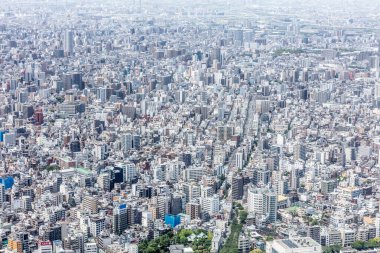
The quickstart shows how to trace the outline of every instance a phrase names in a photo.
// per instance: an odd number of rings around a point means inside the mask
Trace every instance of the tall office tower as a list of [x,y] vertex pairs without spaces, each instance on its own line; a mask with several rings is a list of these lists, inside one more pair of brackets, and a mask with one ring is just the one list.
[[214,188],[210,186],[206,186],[202,185],[201,188],[201,198],[207,198],[212,196],[216,193],[215,192]]
[[29,246],[29,233],[25,232],[19,232],[16,236],[19,241],[21,241],[22,247],[22,251],[20,252],[24,252],[28,253],[31,252]]
[[141,215],[142,216],[141,219],[141,225],[144,227],[150,227],[152,224],[153,216],[151,212],[149,211],[143,211]]
[[251,247],[250,238],[246,236],[242,233],[240,233],[238,240],[238,252],[241,253],[249,253]]
[[73,32],[70,30],[66,30],[64,36],[64,53],[67,55],[72,55],[73,53],[74,45],[73,36]]
[[374,69],[380,68],[379,67],[380,63],[379,56],[375,55],[376,56],[371,56],[370,59],[370,67]]
[[224,120],[225,108],[225,107],[224,103],[220,103],[218,106],[218,120],[220,121]]
[[101,103],[105,103],[107,100],[107,88],[105,87],[99,87],[97,90],[97,98]]
[[95,216],[91,216],[90,219],[90,234],[95,237],[100,235],[100,234],[105,228],[105,218],[103,217]]
[[234,43],[239,45],[242,44],[243,40],[243,30],[239,29],[235,29],[233,32]]
[[264,210],[266,213],[267,218],[267,222],[272,223],[276,222],[277,218],[277,206],[278,202],[277,198],[277,194],[272,191],[273,190],[269,190],[265,192],[264,193],[263,204]]
[[74,235],[72,235],[64,239],[64,248],[66,248],[70,249],[75,252],[85,253],[84,252],[84,242],[87,238],[87,235],[85,235],[82,233],[77,233]]
[[254,189],[250,188],[252,189],[248,189],[248,195],[247,199],[248,209],[249,212],[254,212],[259,215],[263,215],[265,217],[266,221],[267,222],[271,223],[276,221],[277,219],[277,194],[271,189],[264,189],[262,188]]
[[253,171],[253,175],[252,182],[254,185],[266,185],[269,183],[271,175],[271,171],[269,169],[265,168],[261,169],[258,169]]
[[137,174],[136,167],[133,163],[128,163],[123,166],[125,171],[125,182],[129,183],[136,178]]
[[63,73],[61,77],[61,82],[63,83],[57,83],[57,91],[73,89],[72,88],[73,83],[72,76],[70,73]]
[[303,144],[299,143],[294,146],[294,160],[304,160],[305,162],[306,158],[306,146]]
[[167,172],[166,167],[165,165],[159,165],[161,166],[157,166],[153,168],[153,179],[156,181],[161,181],[165,180],[167,176],[166,175]]
[[263,213],[263,196],[261,193],[261,191],[255,190],[249,187],[247,197],[248,210],[249,212],[253,212],[259,215],[262,215]]
[[243,178],[239,175],[235,175],[232,179],[232,186],[231,184],[232,192],[232,199],[234,200],[238,200],[242,199],[243,195]]
[[234,133],[234,128],[231,126],[218,126],[217,131],[217,139],[221,141],[229,140]]
[[78,138],[74,139],[70,144],[70,151],[74,153],[80,152],[81,151],[81,147],[80,142]]
[[375,99],[379,99],[380,97],[380,83],[375,83],[374,95]]
[[126,204],[122,204],[117,207],[115,207],[113,211],[112,224],[112,229],[114,234],[121,235],[128,227],[128,215],[127,208]]
[[42,108],[38,108],[34,113],[34,117],[35,121],[36,124],[41,125],[43,122],[43,113]]
[[187,93],[185,90],[181,90],[177,92],[176,95],[176,100],[181,104],[182,104],[186,101]]
[[2,206],[5,201],[5,188],[4,184],[1,183],[0,186],[0,206]]
[[95,197],[89,196],[85,196],[83,199],[82,205],[82,209],[85,210],[89,211],[90,214],[94,214],[98,213],[98,201]]
[[95,144],[94,153],[94,157],[98,160],[105,160],[107,158],[108,154],[108,146],[105,144]]
[[173,194],[171,201],[170,213],[174,215],[176,215],[182,212],[182,203],[184,196],[182,195],[177,194]]
[[83,90],[85,88],[84,83],[82,79],[82,74],[79,72],[74,72],[76,73],[72,73],[71,76],[72,84],[78,86],[76,87],[80,90]]
[[186,204],[186,214],[190,216],[190,219],[196,219],[200,218],[201,208],[201,207],[199,203],[198,203],[191,202]]
[[219,47],[215,47],[217,48],[213,48],[212,51],[211,56],[212,60],[218,60],[216,61],[221,62],[221,48]]
[[141,146],[141,136],[137,134],[134,134],[133,136],[132,143],[132,147],[136,150],[140,150]]
[[294,190],[298,189],[299,185],[299,172],[297,168],[293,167],[291,170],[290,179],[290,188]]
[[201,191],[200,187],[197,183],[193,182],[186,182],[182,184],[183,189],[182,189],[185,196],[185,203],[187,203],[196,198],[199,198],[201,195]]
[[25,91],[20,91],[18,94],[17,99],[19,103],[26,103],[28,100],[29,92],[28,94],[27,90],[23,90]]
[[376,233],[376,237],[380,237],[380,213],[377,213],[375,219],[375,228],[376,232],[374,233]]
[[219,196],[216,194],[210,197],[202,197],[202,212],[204,213],[208,213],[209,215],[213,215],[219,212],[220,207],[220,203]]
[[110,174],[106,172],[101,174],[98,177],[97,182],[100,188],[104,190],[105,191],[110,191],[111,189]]
[[244,162],[243,157],[243,152],[239,151],[240,152],[237,152],[235,156],[236,166],[239,169],[243,169]]
[[133,145],[133,138],[132,134],[128,133],[122,136],[122,147],[124,152],[126,152],[132,149]]
[[130,205],[127,206],[128,222],[128,227],[130,227],[134,225],[135,224],[141,224],[141,211],[139,211],[137,207]]
[[30,196],[22,196],[22,206],[24,210],[28,211],[32,211],[32,200]]
[[171,201],[171,197],[165,194],[161,194],[152,198],[152,202],[156,205],[157,209],[157,213],[156,215],[157,219],[161,219],[164,218],[165,214],[169,213],[170,211]]
[[320,243],[320,235],[321,227],[319,226],[308,226],[307,229],[307,236],[310,237],[317,242]]
[[200,108],[201,116],[202,120],[204,120],[208,118],[209,111],[209,107],[207,106],[203,106]]

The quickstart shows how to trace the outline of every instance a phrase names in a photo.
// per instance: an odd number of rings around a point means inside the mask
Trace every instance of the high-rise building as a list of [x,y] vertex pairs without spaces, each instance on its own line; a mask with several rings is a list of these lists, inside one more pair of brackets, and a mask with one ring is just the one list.
[[112,228],[113,233],[120,235],[128,228],[128,215],[127,208],[126,204],[122,204],[117,207],[115,207],[113,211]]
[[248,207],[248,212],[254,212],[259,215],[262,215],[267,222],[272,223],[276,222],[277,218],[277,202],[278,204],[277,195],[272,189],[262,188],[258,188],[252,189],[251,187],[248,191],[247,201]]
[[243,179],[241,175],[236,175],[232,177],[231,190],[232,188],[232,199],[234,200],[238,200],[242,199],[244,193],[243,188],[244,184],[243,183]]
[[73,85],[75,85],[79,90],[83,90],[85,87],[84,83],[82,79],[82,73],[78,72],[73,72],[75,73],[71,73],[72,86]]
[[134,134],[128,133],[122,136],[122,147],[124,152],[127,152],[132,149],[139,150],[141,149],[141,136],[137,134]]
[[243,156],[243,152],[237,152],[235,155],[236,167],[239,169],[243,169],[244,163]]
[[137,174],[136,168],[135,164],[131,163],[130,163],[123,165],[123,166],[125,173],[125,178],[124,176],[125,182],[129,183],[133,181],[136,178]]
[[190,216],[190,219],[196,219],[200,218],[201,208],[201,207],[199,203],[191,202],[186,204],[186,214]]
[[201,195],[201,191],[200,187],[197,183],[193,182],[186,182],[182,184],[182,186],[183,192],[185,196],[185,203],[187,203],[194,199],[199,198]]
[[90,196],[84,196],[82,203],[82,208],[85,210],[89,211],[90,214],[94,214],[98,213],[98,201],[96,197]]
[[208,213],[209,215],[213,215],[218,213],[220,208],[220,202],[219,197],[216,193],[214,196],[202,198],[202,212],[204,213]]
[[133,140],[132,144],[132,148],[136,150],[140,150],[141,146],[141,136],[137,134],[134,134],[133,137],[132,142]]
[[100,217],[96,215],[97,216],[91,216],[90,219],[90,234],[95,237],[99,235],[105,228],[105,218]]
[[94,151],[94,157],[98,160],[103,160],[107,158],[108,152],[108,146],[105,144],[95,144]]
[[294,167],[291,169],[290,178],[290,188],[294,190],[298,189],[299,185],[299,172],[298,168]]
[[304,160],[305,162],[306,158],[306,146],[303,144],[299,143],[294,146],[294,160]]
[[263,202],[264,211],[266,212],[267,218],[267,222],[272,223],[276,222],[277,220],[277,205],[278,203],[277,194],[272,191],[273,190],[269,190],[264,193]]
[[73,31],[69,30],[66,30],[64,36],[64,51],[66,55],[72,55],[74,50],[74,46]]
[[111,184],[110,173],[106,172],[104,172],[98,176],[97,181],[98,184],[100,188],[107,192],[111,190]]
[[380,237],[380,213],[377,213],[375,219],[375,225],[376,233],[376,237]]
[[215,47],[217,48],[213,48],[211,54],[211,58],[212,60],[216,60],[221,63],[221,48],[219,47]]
[[376,82],[375,85],[374,91],[374,95],[375,99],[379,99],[380,97],[380,83],[378,82]]
[[241,253],[249,253],[251,246],[250,242],[250,238],[246,236],[242,233],[240,233],[238,240],[238,252]]
[[152,204],[154,204],[156,208],[156,217],[157,219],[161,219],[164,218],[165,214],[169,213],[171,204],[170,201],[171,201],[171,197],[165,194],[160,194],[158,195],[153,197],[152,200]]
[[36,124],[41,125],[43,122],[43,112],[41,108],[37,109],[36,109],[34,113],[34,119]]
[[183,209],[182,206],[182,204],[184,196],[179,194],[173,194],[172,197],[171,202],[170,213],[174,215],[181,213]]
[[1,183],[0,186],[0,206],[2,206],[5,201],[5,187],[3,183]]
[[307,236],[311,238],[315,241],[319,243],[320,243],[320,235],[321,227],[319,226],[308,226],[307,229]]

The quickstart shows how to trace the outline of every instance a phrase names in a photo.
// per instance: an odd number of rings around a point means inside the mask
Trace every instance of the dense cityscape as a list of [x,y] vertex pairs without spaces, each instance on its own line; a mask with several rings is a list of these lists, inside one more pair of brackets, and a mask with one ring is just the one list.
[[0,252],[40,253],[333,253],[380,252],[380,1],[374,0],[141,0],[0,0]]

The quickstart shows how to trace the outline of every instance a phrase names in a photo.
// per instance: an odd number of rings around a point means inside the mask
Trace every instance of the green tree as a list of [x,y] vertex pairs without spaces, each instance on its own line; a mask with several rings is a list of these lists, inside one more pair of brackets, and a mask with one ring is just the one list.
[[260,249],[255,249],[251,251],[249,252],[251,253],[265,253]]
[[353,248],[358,250],[362,250],[366,248],[366,245],[364,241],[356,241],[350,246]]
[[70,207],[75,207],[76,206],[76,202],[74,198],[70,197],[68,200],[68,205],[69,203]]
[[266,241],[273,241],[275,239],[271,236],[267,236],[266,239]]
[[243,210],[239,212],[239,217],[240,223],[245,224],[248,214],[245,210]]
[[339,253],[342,247],[343,246],[336,244],[338,245],[334,245],[328,246],[323,247],[323,253]]

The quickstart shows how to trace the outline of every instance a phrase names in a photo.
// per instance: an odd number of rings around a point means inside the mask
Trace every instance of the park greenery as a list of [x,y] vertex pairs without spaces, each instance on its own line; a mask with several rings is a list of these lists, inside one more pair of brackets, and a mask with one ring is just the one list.
[[140,242],[139,247],[139,252],[144,253],[165,253],[169,252],[169,246],[176,244],[181,244],[187,247],[191,247],[195,253],[205,253],[211,251],[211,242],[213,237],[212,233],[202,229],[191,230],[189,229],[183,229],[174,234],[172,230],[168,231],[154,240],[144,240]]
[[249,252],[252,253],[263,253],[265,252],[259,249],[255,249]]
[[47,165],[49,166],[45,166],[43,169],[47,171],[55,171],[60,169],[61,168],[57,165]]
[[280,48],[282,49],[277,49],[273,54],[274,57],[277,57],[284,54],[300,54],[304,52],[304,50],[300,49],[294,49]]
[[[367,241],[355,241],[351,246],[352,248],[357,250],[359,251],[372,249],[376,248],[380,248],[380,238],[374,238]],[[339,253],[342,247],[341,245],[330,245],[332,246],[327,246],[323,247],[323,253]]]
[[234,217],[238,214],[239,218],[240,219],[234,218],[233,219],[230,230],[232,230],[231,231],[229,236],[224,244],[223,248],[221,249],[220,253],[237,253],[239,252],[238,247],[238,242],[239,236],[243,227],[243,224],[245,224],[248,214],[240,203],[234,203],[233,207],[233,211],[232,213]]
[[362,241],[356,241],[350,246],[353,248],[360,251],[361,250],[365,250],[369,249],[380,248],[380,238],[374,238],[367,241],[368,242]]
[[223,247],[220,252],[221,253],[238,253],[238,243],[239,235],[242,229],[242,224],[239,223],[237,219],[234,219],[231,225],[231,230],[230,234],[225,243]]
[[323,253],[339,253],[342,247],[343,246],[336,244],[338,245],[334,245],[328,246],[323,247]]

